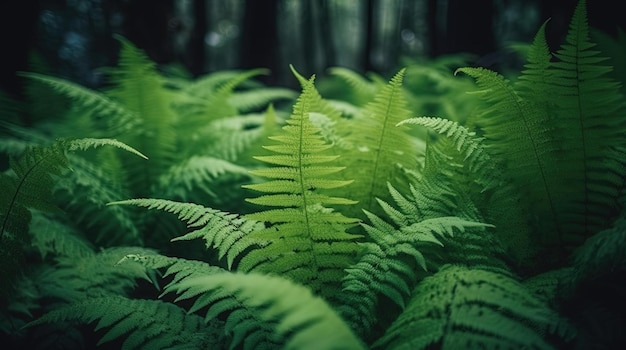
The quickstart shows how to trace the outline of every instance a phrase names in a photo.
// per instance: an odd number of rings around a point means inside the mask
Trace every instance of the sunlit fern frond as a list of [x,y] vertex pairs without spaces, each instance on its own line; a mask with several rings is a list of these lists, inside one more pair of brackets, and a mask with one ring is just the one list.
[[248,219],[239,215],[208,208],[198,204],[177,202],[163,199],[130,199],[109,203],[109,205],[132,205],[169,212],[177,215],[180,220],[186,223],[193,231],[172,240],[188,240],[200,238],[206,242],[207,248],[216,250],[220,259],[226,257],[229,270],[242,253],[252,246],[259,243],[247,237],[250,233],[262,229],[263,225],[257,221]]
[[432,276],[425,278],[413,291],[413,297],[402,314],[398,318],[387,330],[386,334],[374,344],[374,348],[389,349],[428,349],[434,346],[441,349],[510,348],[554,349],[544,338],[558,318],[555,313],[517,281],[509,277],[492,272],[452,265],[448,265]]
[[102,331],[102,335],[97,344],[99,346],[117,340],[122,340],[120,349],[184,349],[221,348],[222,339],[215,329],[205,323],[201,316],[186,313],[184,309],[176,305],[158,300],[131,299],[120,296],[107,296],[96,298],[88,298],[54,310],[29,323],[27,327],[37,327],[42,325],[68,322],[82,324],[97,322],[94,331]]
[[352,205],[354,201],[328,195],[332,190],[348,185],[352,181],[336,180],[328,177],[344,169],[332,164],[338,156],[326,153],[333,146],[324,141],[319,133],[319,129],[312,124],[309,116],[319,98],[314,86],[313,77],[303,84],[303,91],[281,133],[269,138],[279,143],[263,147],[274,154],[255,158],[273,166],[251,170],[252,175],[271,179],[267,181],[243,186],[266,194],[248,199],[250,203],[278,208],[247,214],[250,219],[267,222],[268,227],[251,234],[257,239],[267,241],[268,245],[252,251],[242,258],[239,270],[281,274],[328,296],[333,295],[344,274],[343,269],[351,264],[359,248],[353,240],[357,237],[345,231],[358,220],[346,217],[332,209],[336,206]]

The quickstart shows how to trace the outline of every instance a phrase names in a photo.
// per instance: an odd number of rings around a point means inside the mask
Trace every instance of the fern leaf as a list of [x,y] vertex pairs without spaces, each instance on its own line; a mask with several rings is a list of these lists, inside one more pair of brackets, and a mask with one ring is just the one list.
[[425,258],[425,254],[433,256],[437,254],[436,246],[443,246],[442,239],[447,236],[453,236],[455,231],[464,232],[467,228],[476,227],[483,228],[490,225],[468,221],[457,217],[443,217],[430,219],[397,228],[371,213],[365,212],[372,224],[361,224],[373,242],[363,243],[364,249],[359,261],[347,270],[347,275],[343,278],[344,303],[342,307],[343,315],[355,330],[359,330],[361,335],[369,335],[371,329],[377,321],[376,315],[380,312],[378,302],[379,295],[386,296],[401,308],[404,308],[418,279],[419,270],[427,271],[430,264]]
[[114,99],[135,115],[141,127],[132,129],[118,138],[124,143],[131,144],[147,153],[151,160],[152,166],[148,167],[133,158],[122,157],[123,164],[128,173],[128,177],[131,187],[139,197],[151,195],[151,185],[157,182],[159,174],[169,167],[176,156],[177,133],[176,128],[179,117],[172,106],[176,93],[165,86],[165,80],[156,70],[155,63],[150,60],[145,53],[123,37],[116,34],[115,38],[121,43],[118,65],[107,70],[108,79],[112,87],[106,91],[107,95]]
[[506,276],[491,272],[448,265],[432,276],[428,277],[418,285],[413,293],[413,297],[405,310],[400,316],[387,330],[386,334],[374,344],[374,348],[397,349],[401,348],[424,349],[436,346],[446,349],[471,348],[518,348],[553,349],[551,345],[544,340],[544,336],[549,328],[557,319],[556,314],[529,292],[518,282]]
[[158,187],[163,189],[161,192],[164,197],[179,199],[185,201],[191,201],[191,197],[196,196],[203,199],[207,194],[215,198],[219,196],[219,178],[223,177],[231,180],[238,177],[247,179],[249,178],[248,169],[240,166],[228,161],[212,157],[204,156],[191,156],[180,163],[174,165],[164,172],[159,178],[158,183]]
[[[72,170],[57,180],[55,185],[55,196],[59,205],[67,214],[70,217],[77,228],[83,229],[88,239],[100,244],[114,245],[142,245],[143,237],[141,237],[138,224],[132,213],[127,208],[104,205],[108,202],[123,198],[130,197],[130,190],[127,188],[123,176],[115,176],[123,172],[113,164],[116,158],[103,159],[102,153],[96,155],[96,159],[88,159],[93,157],[84,157],[78,154],[67,154]],[[115,154],[105,154],[112,157],[116,156]],[[108,162],[109,159],[114,159],[113,162]]]
[[415,169],[417,165],[417,156],[418,150],[414,139],[409,136],[406,131],[408,126],[395,126],[408,117],[402,84],[406,69],[402,69],[377,93],[373,101],[367,104],[363,117],[350,123],[351,133],[347,140],[355,146],[344,162],[350,169],[356,184],[349,190],[356,195],[354,199],[360,203],[360,208],[379,214],[376,198],[385,200],[390,199],[385,182],[378,181],[386,178],[395,186],[399,186],[403,193],[407,188],[407,182],[402,176],[401,168]]
[[495,162],[490,156],[481,142],[482,140],[476,136],[475,132],[470,131],[456,122],[440,118],[426,117],[420,117],[407,119],[399,123],[399,125],[408,124],[412,124],[424,126],[450,138],[453,143],[455,148],[460,152],[467,164],[470,170],[476,173],[476,181],[482,185],[484,190],[492,189],[499,185],[499,172],[495,166]]
[[155,253],[150,249],[137,247],[117,247],[103,250],[97,253],[91,253],[81,257],[71,256],[61,256],[57,257],[56,265],[52,268],[44,270],[36,281],[41,287],[43,297],[53,300],[60,300],[66,302],[72,302],[91,297],[98,297],[120,295],[124,295],[130,292],[137,284],[137,280],[143,280],[154,283],[154,276],[142,266],[136,263],[117,266],[116,263],[125,256],[131,253],[135,253],[147,255]]
[[132,199],[122,201],[112,202],[107,205],[132,205],[169,212],[177,215],[180,220],[186,222],[188,226],[194,230],[182,236],[173,239],[173,241],[194,239],[201,238],[205,240],[207,248],[216,249],[220,259],[226,257],[229,270],[233,265],[236,259],[248,248],[261,242],[248,239],[249,233],[262,229],[262,224],[257,221],[248,219],[235,214],[228,213],[191,203],[185,203],[161,199]]
[[88,111],[96,117],[92,121],[94,130],[100,129],[106,130],[105,134],[111,137],[119,136],[127,132],[133,128],[139,127],[139,120],[136,115],[121,104],[102,93],[88,89],[78,84],[59,78],[31,72],[22,72],[20,75],[45,84],[60,93],[68,97],[75,102],[80,110]]
[[252,175],[270,178],[268,182],[243,186],[249,189],[269,193],[256,198],[246,199],[252,203],[279,208],[254,213],[246,215],[251,219],[268,222],[270,227],[252,233],[251,237],[270,243],[243,256],[239,266],[240,270],[279,273],[311,287],[317,292],[322,292],[331,296],[343,275],[343,268],[347,267],[358,250],[354,240],[356,236],[345,232],[357,220],[346,217],[326,206],[347,205],[355,203],[345,198],[328,196],[326,191],[347,185],[349,181],[328,179],[328,176],[341,171],[342,167],[323,165],[334,160],[336,156],[323,154],[333,146],[326,144],[309,118],[310,109],[315,109],[319,96],[315,90],[312,78],[304,83],[303,91],[293,109],[293,113],[286,123],[281,134],[269,138],[279,143],[264,147],[275,154],[256,158],[276,166],[251,170]]
[[120,296],[110,296],[106,297],[86,299],[52,311],[27,325],[29,327],[34,327],[41,324],[61,322],[90,323],[97,320],[95,331],[106,330],[98,343],[99,346],[116,339],[124,339],[120,349],[156,349],[184,347],[198,348],[219,346],[221,340],[219,335],[204,323],[201,317],[193,314],[188,314],[181,308],[175,305],[157,300],[128,299]]
[[29,229],[30,234],[32,238],[32,244],[44,260],[48,255],[57,256],[65,256],[75,258],[82,258],[93,254],[93,246],[73,228],[52,217],[40,211],[33,211]]
[[347,68],[341,67],[334,67],[329,69],[329,74],[338,78],[349,86],[350,90],[347,98],[343,96],[342,100],[347,100],[358,106],[363,106],[372,101],[376,94],[378,87],[374,84],[363,77],[363,76],[356,72]]
[[239,113],[247,113],[258,110],[258,109],[267,107],[269,104],[278,102],[284,100],[293,100],[297,98],[297,93],[290,89],[282,88],[278,88],[262,87],[264,88],[253,89],[246,91],[238,91],[228,98],[229,104],[236,108]]
[[253,273],[248,274],[224,272],[208,276],[198,276],[186,279],[166,289],[179,295],[177,301],[195,299],[193,309],[198,310],[208,307],[207,318],[216,316],[212,311],[215,300],[229,299],[234,302],[218,307],[231,310],[226,317],[226,328],[232,330],[235,341],[230,345],[235,348],[244,338],[244,348],[262,348],[270,344],[262,342],[256,344],[246,340],[262,340],[257,338],[247,338],[248,334],[253,335],[255,330],[266,325],[271,325],[273,333],[262,341],[279,340],[274,346],[281,346],[286,349],[331,349],[339,347],[346,349],[364,349],[364,345],[325,301],[313,295],[308,288],[295,284],[284,278]]
[[[620,163],[624,155],[616,155],[610,150],[614,147],[623,148],[624,144],[623,134],[626,130],[626,123],[623,118],[624,110],[624,98],[620,92],[621,85],[610,77],[612,67],[602,64],[608,59],[595,49],[596,44],[590,41],[587,19],[586,0],[581,0],[575,9],[565,42],[555,54],[558,59],[551,66],[554,75],[551,81],[554,90],[558,94],[554,96],[560,125],[563,129],[562,134],[562,147],[569,150],[561,167],[569,166],[572,179],[568,179],[568,188],[571,192],[566,200],[570,203],[577,203],[576,207],[568,208],[568,217],[579,219],[569,221],[568,229],[579,234],[589,235],[607,227],[616,214],[614,210],[617,194],[623,185],[624,167]],[[616,180],[614,174],[620,174]]]

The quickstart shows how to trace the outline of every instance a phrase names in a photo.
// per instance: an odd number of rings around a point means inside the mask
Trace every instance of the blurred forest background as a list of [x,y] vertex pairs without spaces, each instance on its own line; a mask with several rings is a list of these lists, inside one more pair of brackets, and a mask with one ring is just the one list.
[[[63,77],[92,88],[102,85],[101,67],[115,65],[118,53],[118,42],[112,36],[119,33],[145,51],[152,60],[164,66],[180,68],[192,77],[223,69],[270,68],[271,74],[264,78],[267,84],[294,87],[296,83],[288,68],[291,63],[304,75],[322,75],[327,67],[342,66],[361,72],[375,72],[387,76],[400,67],[403,57],[414,59],[430,59],[448,54],[467,53],[471,59],[469,63],[500,70],[519,63],[508,49],[510,44],[516,42],[529,43],[544,20],[551,19],[546,33],[554,51],[563,39],[577,0],[244,0],[23,0],[19,1],[3,1],[0,6],[0,33],[3,50],[0,77],[1,89],[13,97],[20,97],[20,83],[15,71],[45,69],[46,73]],[[618,1],[602,0],[588,0],[589,25],[616,37],[626,21]]]

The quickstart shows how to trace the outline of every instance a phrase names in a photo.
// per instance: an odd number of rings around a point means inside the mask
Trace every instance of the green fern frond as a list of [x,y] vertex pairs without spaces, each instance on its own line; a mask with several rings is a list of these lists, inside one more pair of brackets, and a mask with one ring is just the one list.
[[276,103],[280,101],[286,101],[295,100],[297,97],[297,93],[290,89],[284,88],[276,88],[264,87],[262,88],[254,89],[247,91],[237,91],[230,97],[228,99],[229,104],[233,106],[240,113],[247,113],[266,108],[270,104]]
[[[516,192],[526,194],[520,203],[511,203],[505,200],[500,201],[500,207],[507,211],[520,210],[505,206],[509,204],[522,207],[521,210],[533,212],[535,223],[539,232],[532,238],[546,244],[560,241],[563,231],[559,201],[568,189],[564,188],[563,184],[568,183],[562,176],[569,176],[571,169],[560,166],[557,157],[560,148],[555,141],[555,129],[548,121],[549,115],[541,101],[530,100],[521,98],[511,83],[498,73],[481,68],[461,68],[456,72],[462,72],[476,79],[480,94],[488,104],[475,123],[484,131],[485,143],[494,156],[505,163],[505,176],[511,178]],[[522,226],[528,226],[527,222]]]
[[238,257],[247,249],[262,242],[247,238],[251,233],[262,229],[262,223],[234,214],[228,213],[191,203],[184,203],[161,199],[132,199],[108,203],[108,205],[132,205],[169,212],[177,215],[180,220],[186,222],[188,226],[194,230],[182,236],[173,239],[173,241],[194,239],[201,238],[205,240],[207,248],[217,250],[219,259],[226,257],[228,269],[232,267]]
[[252,203],[280,208],[248,214],[249,219],[268,222],[268,227],[253,233],[250,237],[271,243],[266,246],[252,251],[242,258],[239,268],[245,271],[256,271],[281,274],[303,284],[311,286],[314,291],[332,295],[334,290],[328,286],[337,286],[344,273],[343,269],[350,264],[358,249],[354,241],[356,237],[345,231],[358,220],[346,217],[325,206],[348,205],[355,202],[344,198],[328,196],[325,191],[348,185],[350,181],[331,179],[327,177],[341,171],[342,167],[325,165],[338,157],[324,153],[333,146],[325,143],[319,134],[319,129],[312,124],[309,117],[310,111],[316,107],[319,96],[315,90],[312,77],[305,85],[281,134],[269,138],[280,143],[265,147],[274,155],[255,157],[264,162],[275,166],[251,170],[253,175],[269,178],[267,182],[247,185],[243,187],[269,194],[246,200]]
[[37,283],[43,298],[56,301],[71,302],[93,297],[127,295],[137,284],[137,280],[143,280],[153,283],[155,278],[152,273],[138,263],[126,264],[122,266],[115,265],[119,260],[131,253],[135,253],[147,255],[154,254],[154,250],[138,247],[114,247],[80,257],[74,256],[57,256],[55,265],[42,270],[37,278]]
[[[343,316],[359,334],[371,337],[371,328],[379,321],[376,316],[380,314],[379,295],[384,295],[402,309],[410,297],[411,292],[421,275],[433,264],[424,255],[432,257],[441,253],[437,248],[443,246],[442,240],[446,237],[454,236],[455,231],[462,232],[469,228],[476,227],[484,228],[491,225],[468,221],[457,217],[444,217],[428,219],[411,224],[405,219],[396,220],[397,227],[366,211],[370,224],[362,224],[372,242],[363,243],[364,249],[359,261],[354,265],[346,270],[348,274],[343,278],[344,304],[341,309]],[[403,215],[387,204],[385,212],[396,212],[397,216]]]
[[386,334],[374,344],[374,348],[395,349],[426,349],[435,346],[442,349],[495,348],[519,348],[550,349],[554,348],[544,338],[550,328],[558,320],[556,314],[515,280],[503,275],[491,272],[448,265],[435,274],[423,280],[413,292],[413,297],[402,314],[387,330]]
[[122,157],[124,167],[128,174],[129,185],[138,197],[148,196],[152,195],[150,186],[157,182],[159,174],[169,167],[176,158],[177,136],[177,124],[180,117],[174,110],[172,105],[178,95],[175,91],[165,86],[165,80],[156,70],[155,63],[150,60],[145,53],[123,37],[118,35],[114,37],[121,43],[118,65],[106,71],[111,88],[106,91],[107,95],[114,99],[135,115],[141,127],[132,129],[119,137],[120,141],[131,144],[147,153],[151,160],[151,166],[147,167],[133,158]]
[[614,222],[613,226],[597,233],[586,240],[574,253],[574,265],[576,273],[576,280],[583,280],[589,278],[596,278],[604,274],[626,269],[626,261],[624,258],[626,255],[626,217],[621,216]]
[[516,83],[516,87],[519,93],[522,98],[531,99],[547,104],[553,103],[551,97],[549,84],[553,74],[550,68],[552,56],[548,46],[545,33],[545,29],[548,22],[547,21],[542,24],[534,38],[533,42],[529,47],[525,57],[527,61]]
[[355,185],[349,190],[355,194],[353,198],[359,202],[360,208],[379,214],[376,198],[386,200],[390,199],[385,182],[378,181],[386,178],[403,192],[408,189],[407,180],[403,176],[401,168],[416,169],[419,150],[415,141],[407,132],[408,126],[395,126],[408,117],[402,84],[406,69],[402,69],[382,88],[378,92],[372,101],[366,106],[363,117],[350,123],[350,134],[347,140],[353,144],[352,152],[346,155],[344,162],[351,170],[350,176],[354,177]]
[[68,322],[79,323],[90,323],[97,321],[94,331],[105,330],[97,345],[99,346],[117,339],[123,339],[121,349],[172,349],[187,348],[196,349],[220,346],[222,339],[211,327],[207,326],[201,317],[193,314],[188,314],[181,308],[173,304],[155,300],[130,299],[119,296],[110,296],[98,298],[89,298],[52,311],[27,325],[27,327],[33,327],[48,323]]
[[380,87],[365,78],[360,74],[350,69],[343,67],[334,67],[329,69],[329,75],[336,77],[350,87],[349,94],[344,91],[341,92],[348,96],[341,96],[341,100],[350,102],[358,106],[364,106],[374,99],[377,91]]
[[[233,339],[230,347],[236,347],[243,341],[243,349],[270,348],[280,347],[287,349],[334,349],[339,347],[343,349],[364,349],[365,347],[344,322],[323,299],[314,296],[308,288],[295,284],[289,280],[276,276],[270,276],[253,273],[248,274],[223,272],[211,275],[191,277],[167,288],[165,292],[174,292],[178,295],[177,302],[195,298],[191,311],[205,310],[205,322],[227,312],[224,328],[231,332]],[[271,325],[272,334],[264,334],[267,330],[267,325]]]
[[207,194],[215,199],[221,191],[217,182],[221,176],[232,180],[236,178],[245,179],[249,179],[248,169],[225,160],[206,156],[192,156],[187,158],[181,163],[174,165],[161,175],[159,178],[157,186],[163,189],[160,193],[165,197],[187,201],[192,201],[192,196],[198,196],[194,198],[203,198]]
[[32,238],[32,245],[44,259],[48,256],[63,256],[79,258],[85,257],[93,254],[94,249],[90,243],[73,227],[66,224],[57,218],[51,216],[39,211],[33,211],[29,229],[29,232]]
[[476,181],[482,185],[484,191],[492,189],[499,186],[501,180],[500,175],[495,162],[488,153],[482,143],[482,138],[479,138],[476,133],[471,131],[454,121],[446,120],[441,118],[429,117],[419,117],[407,119],[401,122],[397,125],[412,124],[423,126],[449,138],[458,152],[462,155],[464,161],[472,172],[476,173]]
[[[569,228],[573,235],[578,234],[590,235],[608,226],[610,222],[616,215],[615,210],[617,193],[623,187],[624,167],[617,162],[615,169],[609,168],[614,154],[608,152],[614,147],[624,147],[625,143],[623,135],[626,130],[626,122],[623,117],[624,113],[624,97],[620,91],[621,85],[610,76],[612,67],[602,64],[608,59],[595,49],[596,44],[590,41],[587,19],[586,0],[581,0],[575,9],[565,42],[554,55],[559,59],[551,64],[554,76],[551,82],[553,87],[559,125],[562,129],[562,148],[569,150],[565,155],[564,165],[575,164],[570,171],[572,179],[568,179],[568,188],[575,191],[567,197],[567,201],[577,205],[567,208],[571,218]],[[612,173],[621,174],[617,179]]]
[[43,83],[59,93],[70,98],[76,105],[79,109],[93,115],[91,131],[95,131],[100,130],[105,137],[115,137],[125,133],[133,128],[140,127],[139,120],[136,115],[121,104],[100,92],[89,89],[67,80],[42,74],[29,72],[24,72],[19,75]]
[[[71,153],[67,155],[71,165],[71,171],[67,172],[56,181],[54,194],[58,204],[72,221],[75,227],[83,230],[87,238],[96,243],[109,246],[114,245],[141,245],[143,241],[136,221],[131,212],[121,207],[105,207],[106,203],[121,198],[129,198],[131,191],[126,186],[125,178],[116,176],[118,169],[109,167],[109,163],[98,154],[92,159]],[[113,158],[116,154],[110,154]]]

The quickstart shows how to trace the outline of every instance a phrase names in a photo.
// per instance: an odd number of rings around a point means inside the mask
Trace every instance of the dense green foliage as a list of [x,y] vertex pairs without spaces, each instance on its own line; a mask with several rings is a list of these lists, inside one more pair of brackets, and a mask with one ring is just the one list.
[[626,309],[620,309],[625,251],[626,116],[620,76],[614,74],[600,48],[620,45],[605,38],[599,48],[591,41],[584,0],[576,8],[565,43],[553,55],[545,42],[545,23],[526,49],[526,64],[521,72],[503,74],[445,59],[424,64],[410,61],[387,81],[376,75],[364,76],[344,68],[333,68],[329,79],[318,84],[291,68],[302,92],[264,86],[253,79],[264,70],[218,72],[194,79],[163,74],[142,52],[122,37],[119,65],[106,69],[110,87],[98,92],[40,72],[22,73],[32,85],[28,110],[4,101],[1,113],[41,113],[50,99],[57,99],[54,118],[35,115],[36,125],[3,124],[0,150],[11,159],[0,178],[1,330],[4,344],[33,349],[105,348],[142,349],[436,349],[580,349],[623,346]]

